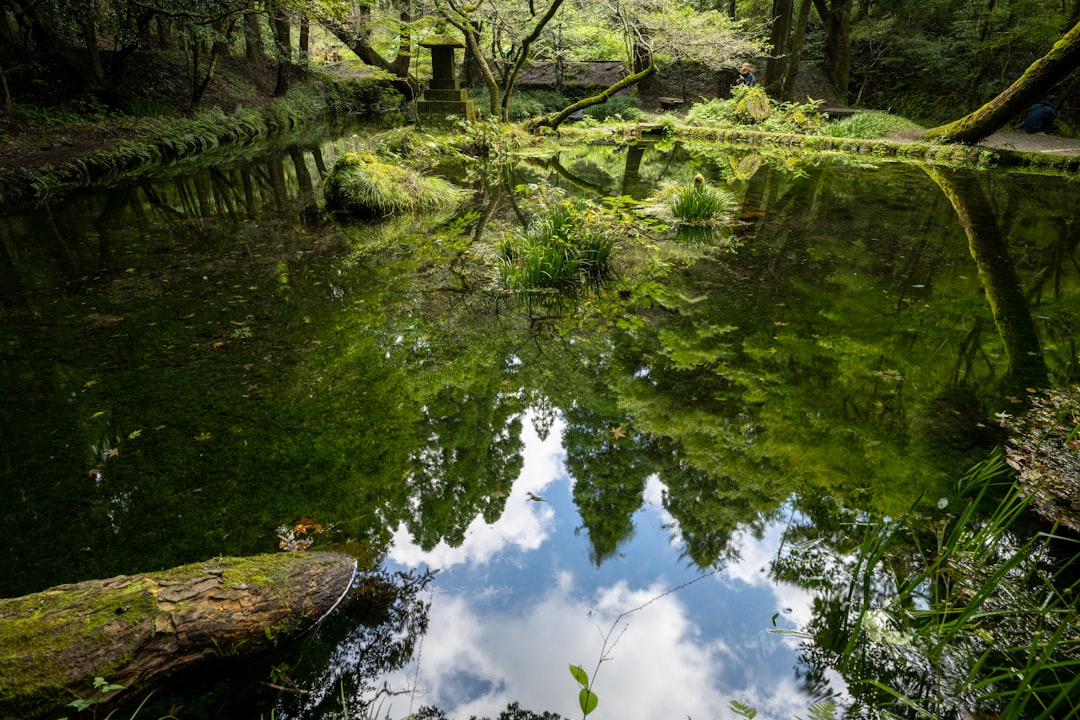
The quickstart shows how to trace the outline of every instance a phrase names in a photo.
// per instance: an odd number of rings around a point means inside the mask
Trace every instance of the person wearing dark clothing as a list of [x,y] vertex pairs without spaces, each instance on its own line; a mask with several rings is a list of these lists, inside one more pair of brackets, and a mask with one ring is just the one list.
[[1050,96],[1042,101],[1033,105],[1029,110],[1023,122],[1023,130],[1028,133],[1049,133],[1053,131],[1054,123],[1056,117],[1056,113],[1053,108],[1053,103],[1056,99],[1054,96]]
[[736,85],[745,85],[748,87],[752,87],[756,85],[756,80],[752,72],[753,66],[749,63],[743,63],[740,69],[738,77],[735,82]]

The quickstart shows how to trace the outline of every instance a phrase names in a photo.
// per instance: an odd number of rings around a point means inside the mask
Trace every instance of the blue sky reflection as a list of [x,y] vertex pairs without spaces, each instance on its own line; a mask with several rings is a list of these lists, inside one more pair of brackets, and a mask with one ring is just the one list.
[[[580,717],[576,686],[567,665],[579,664],[593,676],[607,635],[619,615],[638,607],[615,628],[593,687],[601,702],[592,717],[649,720],[660,718],[712,718],[731,714],[726,709],[731,699],[756,707],[761,718],[805,717],[810,701],[795,679],[797,640],[768,632],[775,612],[778,627],[794,629],[809,619],[811,597],[798,587],[773,583],[766,570],[779,545],[784,522],[769,524],[760,538],[739,533],[740,560],[672,594],[665,591],[698,578],[702,571],[680,557],[679,527],[661,505],[663,487],[655,478],[648,483],[644,505],[635,516],[635,533],[612,559],[597,568],[589,559],[587,534],[575,532],[581,521],[571,497],[572,481],[565,472],[561,422],[542,441],[526,421],[524,467],[509,496],[504,514],[492,525],[477,517],[459,548],[441,544],[429,552],[422,551],[400,527],[389,560],[406,568],[429,567],[442,569],[433,584],[429,631],[423,641],[418,668],[414,662],[389,681],[392,688],[416,687],[414,694],[395,698],[394,716],[432,704],[463,720],[472,715],[495,717],[511,700],[535,711],[550,710],[569,718]],[[529,492],[545,497],[545,502],[529,501]]]

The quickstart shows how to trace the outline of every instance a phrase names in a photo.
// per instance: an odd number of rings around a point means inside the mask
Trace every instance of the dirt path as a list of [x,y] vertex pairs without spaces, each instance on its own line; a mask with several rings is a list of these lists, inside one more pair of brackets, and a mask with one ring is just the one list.
[[1080,155],[1080,139],[1041,134],[1029,134],[1021,131],[1007,130],[1000,130],[979,143],[980,146],[997,149],[1027,152],[1041,152],[1049,154],[1064,156]]

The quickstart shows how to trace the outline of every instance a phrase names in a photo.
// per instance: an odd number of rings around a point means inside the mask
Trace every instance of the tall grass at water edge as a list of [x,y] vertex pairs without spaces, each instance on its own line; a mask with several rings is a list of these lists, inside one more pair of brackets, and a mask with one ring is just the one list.
[[[1075,540],[1045,532],[1023,533],[1029,494],[1002,479],[1007,469],[1002,458],[996,456],[974,467],[963,479],[958,496],[971,498],[955,517],[929,534],[915,529],[926,525],[914,515],[897,521],[857,527],[862,537],[845,603],[849,610],[846,645],[838,650],[840,668],[865,657],[870,643],[903,670],[893,677],[906,677],[905,688],[875,676],[860,681],[890,699],[890,717],[940,718],[965,717],[1026,718],[1048,720],[1080,716],[1080,626],[1076,602],[1079,551]],[[980,516],[980,508],[995,507],[987,517]],[[992,497],[1006,488],[1002,500]]]

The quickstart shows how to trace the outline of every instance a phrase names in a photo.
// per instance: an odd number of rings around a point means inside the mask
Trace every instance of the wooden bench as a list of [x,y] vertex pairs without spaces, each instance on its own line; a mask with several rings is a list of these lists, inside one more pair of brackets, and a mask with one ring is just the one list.
[[828,115],[830,119],[839,119],[849,117],[864,111],[858,108],[840,107],[822,107],[818,109],[820,113]]
[[680,98],[670,97],[659,97],[657,98],[660,108],[663,110],[670,110],[678,108],[684,104],[684,100]]

